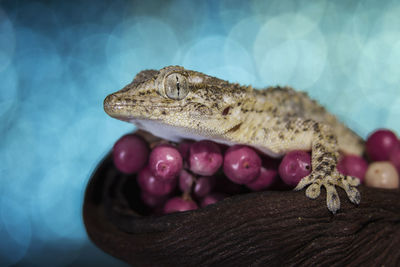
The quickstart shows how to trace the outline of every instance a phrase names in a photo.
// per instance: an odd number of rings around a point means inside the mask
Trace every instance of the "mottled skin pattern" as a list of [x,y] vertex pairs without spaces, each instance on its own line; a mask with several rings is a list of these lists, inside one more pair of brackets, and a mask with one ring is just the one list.
[[355,187],[359,185],[359,180],[353,177],[341,175],[336,168],[339,152],[361,155],[363,151],[363,142],[361,138],[338,121],[322,107],[304,93],[295,91],[287,87],[273,87],[262,90],[254,90],[249,86],[242,86],[177,66],[168,66],[159,71],[149,70],[140,72],[131,83],[121,90],[108,96],[104,102],[104,109],[111,117],[134,123],[139,128],[149,131],[162,138],[178,141],[184,138],[193,139],[209,139],[228,144],[237,143],[249,145],[271,156],[279,157],[289,151],[297,149],[312,150],[312,173],[300,181],[295,190],[299,190],[307,186],[306,195],[313,199],[319,196],[321,186],[325,187],[327,194],[327,208],[335,214],[340,207],[340,202],[335,186],[343,188],[351,201],[357,205],[360,201],[360,194]]

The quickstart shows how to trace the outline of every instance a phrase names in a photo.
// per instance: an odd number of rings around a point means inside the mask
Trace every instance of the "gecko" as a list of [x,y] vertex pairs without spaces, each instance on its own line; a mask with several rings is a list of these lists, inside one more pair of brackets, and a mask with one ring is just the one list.
[[327,209],[334,214],[340,209],[340,200],[336,188],[344,189],[350,201],[359,205],[361,197],[357,187],[361,182],[358,178],[341,174],[337,169],[338,159],[341,153],[348,154],[362,155],[364,150],[364,140],[343,124],[338,119],[305,93],[288,87],[275,86],[260,90],[230,82],[179,66],[168,66],[159,70],[145,70],[138,73],[130,84],[106,97],[103,104],[105,112],[114,118],[135,124],[139,128],[161,138],[176,142],[186,139],[200,140],[205,139],[228,145],[237,144],[248,145],[269,156],[277,158],[292,150],[303,150],[311,152],[311,173],[302,178],[294,190],[300,190],[306,188],[305,193],[308,198],[315,199],[320,195],[321,188],[325,188]]

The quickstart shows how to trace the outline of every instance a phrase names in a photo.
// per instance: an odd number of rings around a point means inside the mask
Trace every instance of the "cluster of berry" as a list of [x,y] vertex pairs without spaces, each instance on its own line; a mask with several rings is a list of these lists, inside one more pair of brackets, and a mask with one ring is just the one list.
[[400,163],[400,142],[395,133],[386,129],[379,129],[372,133],[368,138],[366,144],[366,156],[369,160],[369,162],[362,157],[355,155],[344,155],[339,161],[337,167],[339,172],[346,175],[350,175],[359,178],[361,182],[368,186],[381,188],[394,189],[399,187]]
[[[141,191],[141,198],[144,204],[153,209],[155,213],[162,214],[180,211],[192,210],[212,204],[230,195],[253,191],[260,191],[268,189],[290,189],[296,186],[300,180],[311,172],[311,155],[307,152],[298,150],[289,152],[281,159],[275,159],[267,157],[251,147],[242,145],[234,145],[230,147],[207,140],[197,141],[184,141],[178,144],[163,142],[153,145],[152,149],[143,138],[135,134],[129,134],[120,138],[114,145],[113,154],[114,164],[121,172],[130,174],[134,173]],[[398,170],[400,173],[400,142],[394,133],[388,130],[378,130],[369,137],[366,144],[367,156],[374,162],[369,165],[364,158],[354,155],[345,155],[339,160],[338,167],[339,172],[357,177],[367,185],[386,188],[397,188],[399,183]]]
[[387,129],[379,129],[371,134],[368,138],[366,144],[366,152],[370,162],[365,174],[365,183],[367,186],[391,189],[399,188],[400,164],[400,142],[395,133]]

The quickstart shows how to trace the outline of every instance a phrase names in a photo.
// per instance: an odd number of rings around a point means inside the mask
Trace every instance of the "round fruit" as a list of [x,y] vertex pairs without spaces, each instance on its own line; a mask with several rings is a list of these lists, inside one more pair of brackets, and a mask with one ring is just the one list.
[[275,169],[269,169],[262,166],[260,170],[260,173],[258,177],[253,181],[247,184],[246,185],[246,186],[254,191],[259,191],[264,190],[270,187],[276,180],[278,175],[278,171]]
[[345,175],[348,175],[353,176],[359,178],[362,183],[363,181],[368,167],[368,163],[361,157],[356,155],[344,155],[339,161],[337,165],[337,170],[341,173]]
[[113,160],[115,165],[117,169],[124,173],[135,173],[139,171],[146,165],[148,158],[149,153],[149,149],[147,144],[145,140],[137,135],[133,134],[127,134],[122,137],[114,144],[112,152],[113,156]]
[[247,146],[241,145],[234,145],[227,150],[225,154],[223,168],[225,175],[232,181],[238,184],[247,184],[251,182],[259,176],[261,165],[261,159],[255,151],[251,148]]
[[367,186],[380,188],[391,189],[395,189],[399,187],[399,177],[397,172],[394,166],[390,162],[386,162],[382,161],[383,162],[375,162],[370,165],[366,173],[365,179],[365,183]]
[[174,179],[180,172],[182,168],[183,163],[182,161],[182,157],[178,150],[172,146],[168,145],[159,145],[152,150],[150,154],[149,161],[149,165],[150,169],[155,176],[160,179],[165,181]]
[[159,179],[150,171],[149,167],[146,167],[140,171],[137,178],[138,183],[140,188],[144,191],[152,195],[159,196],[164,196],[172,192],[174,189],[176,185],[176,179],[172,180],[163,180]]
[[213,204],[227,197],[227,195],[223,193],[214,192],[207,195],[202,199],[201,203],[201,207],[203,207],[207,206],[211,204]]
[[282,179],[286,184],[294,187],[299,183],[301,179],[311,173],[311,158],[310,154],[304,151],[299,150],[295,150],[287,153],[282,160],[279,169],[279,174]]
[[395,148],[397,147],[399,142],[396,135],[392,131],[385,129],[379,129],[371,134],[368,138],[366,144],[366,150],[369,157],[372,161],[385,161],[389,160],[390,155]]
[[199,177],[196,181],[193,191],[193,194],[197,197],[203,197],[210,193],[213,189],[215,185],[215,177],[211,176],[212,177]]
[[170,199],[166,202],[166,203],[163,210],[165,214],[176,212],[180,212],[190,210],[194,210],[198,208],[197,204],[194,201],[185,199],[181,197],[174,197]]
[[193,173],[205,176],[210,176],[216,173],[221,166],[223,161],[223,159],[219,145],[211,141],[206,140],[202,140],[191,145],[190,148],[190,154],[189,159],[190,165],[190,169]]

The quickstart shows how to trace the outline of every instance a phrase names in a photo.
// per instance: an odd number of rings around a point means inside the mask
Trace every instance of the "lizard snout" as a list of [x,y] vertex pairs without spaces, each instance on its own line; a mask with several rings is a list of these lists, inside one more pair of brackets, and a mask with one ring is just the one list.
[[115,108],[118,104],[120,102],[118,97],[114,94],[109,94],[104,100],[103,105],[105,112],[111,116],[114,112]]

